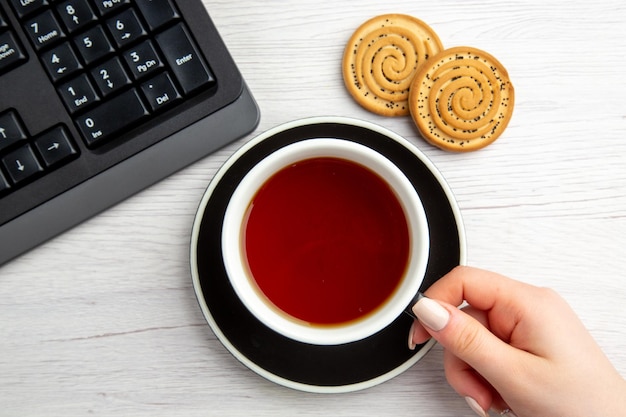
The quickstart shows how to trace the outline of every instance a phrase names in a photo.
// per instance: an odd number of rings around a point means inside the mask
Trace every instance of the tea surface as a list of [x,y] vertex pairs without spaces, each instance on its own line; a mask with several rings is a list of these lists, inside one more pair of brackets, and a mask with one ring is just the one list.
[[367,168],[346,160],[335,158],[313,158],[290,165],[270,177],[255,196],[248,209],[243,241],[249,269],[259,289],[276,307],[289,315],[314,325],[331,325],[349,322],[374,312],[396,289],[407,267],[410,246],[407,222],[402,208],[395,194],[383,179]]

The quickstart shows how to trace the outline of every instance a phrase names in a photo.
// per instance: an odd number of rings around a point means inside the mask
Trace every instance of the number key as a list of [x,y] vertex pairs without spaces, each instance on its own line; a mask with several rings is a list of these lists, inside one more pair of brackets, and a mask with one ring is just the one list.
[[[130,89],[105,102],[74,120],[88,147],[93,147],[108,140],[118,133],[127,129],[140,121],[150,115],[139,96],[136,90]],[[121,113],[119,109],[125,109]]]
[[41,49],[61,39],[65,38],[65,34],[61,28],[57,20],[54,16],[51,10],[48,10],[27,21],[24,26],[26,32],[29,36],[36,49]]
[[95,81],[103,97],[105,97],[125,86],[130,84],[131,80],[123,68],[119,58],[115,57],[94,68],[91,72],[91,76]]
[[76,47],[85,63],[88,65],[101,58],[114,52],[115,51],[108,39],[102,27],[101,26],[97,26],[90,29],[77,37],[73,40]]
[[54,82],[73,74],[82,68],[74,52],[68,43],[64,43],[40,55],[45,68]]
[[86,0],[68,0],[57,5],[57,12],[61,18],[65,26],[70,33],[82,28],[89,24],[97,19],[95,14],[89,5]]
[[99,98],[94,89],[86,74],[83,74],[58,87],[59,94],[65,103],[70,113],[74,113],[82,109],[99,100]]
[[133,9],[128,9],[123,12],[115,16],[107,21],[107,26],[118,47],[122,47],[131,43],[138,39],[147,35],[146,31],[143,27]]
[[153,73],[160,68],[164,67],[163,63],[150,40],[141,43],[131,48],[124,53],[124,58],[133,75],[136,80]]

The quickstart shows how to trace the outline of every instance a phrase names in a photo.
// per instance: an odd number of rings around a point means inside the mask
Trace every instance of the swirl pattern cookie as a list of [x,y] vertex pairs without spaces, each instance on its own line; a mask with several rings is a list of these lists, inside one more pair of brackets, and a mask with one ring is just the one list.
[[444,49],[438,37],[430,27],[423,22],[411,16],[396,14],[388,14],[375,17],[362,24],[353,34],[345,49],[342,66],[345,85],[355,100],[368,110],[384,116],[409,115],[408,99],[410,87],[416,73],[427,59]]
[[443,149],[454,151],[470,151],[482,148],[496,140],[506,128],[511,117],[514,104],[514,90],[506,70],[493,56],[476,48],[468,47],[456,47],[441,52],[432,58],[417,74],[411,87],[409,102],[411,114],[422,135],[426,140]]

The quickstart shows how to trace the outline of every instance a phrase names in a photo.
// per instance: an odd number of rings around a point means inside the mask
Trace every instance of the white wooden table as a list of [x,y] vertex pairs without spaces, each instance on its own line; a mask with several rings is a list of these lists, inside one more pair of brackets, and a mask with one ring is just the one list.
[[[553,287],[572,304],[621,374],[626,376],[626,258],[626,79],[623,72],[626,65],[626,8],[621,0],[520,2],[447,0],[428,2],[404,1],[301,0],[296,1],[205,1],[261,108],[262,119],[256,133],[292,119],[323,115],[346,116],[369,120],[397,132],[418,146],[438,166],[456,195],[465,221],[469,264],[491,269],[531,283]],[[188,258],[190,231],[197,204],[216,170],[250,135],[0,268],[0,416],[122,416],[279,415],[473,416],[472,410],[446,384],[441,364],[442,350],[437,346],[406,373],[373,388],[349,394],[321,395],[290,390],[264,380],[235,360],[214,336],[202,316],[192,288]],[[516,91],[515,113],[506,132],[494,145],[472,154],[450,154],[424,143],[409,118],[383,118],[365,111],[350,98],[343,86],[340,65],[343,48],[354,29],[369,17],[388,12],[410,13],[430,24],[446,46],[469,45],[489,51],[507,67]]]

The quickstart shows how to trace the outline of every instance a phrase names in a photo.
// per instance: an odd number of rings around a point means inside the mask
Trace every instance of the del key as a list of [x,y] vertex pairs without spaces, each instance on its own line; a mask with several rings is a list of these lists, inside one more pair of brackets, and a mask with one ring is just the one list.
[[184,25],[180,23],[155,36],[157,41],[169,66],[170,66],[175,77],[181,86],[185,95],[189,94],[206,85],[212,84],[215,81],[203,58],[199,53],[188,32]]

